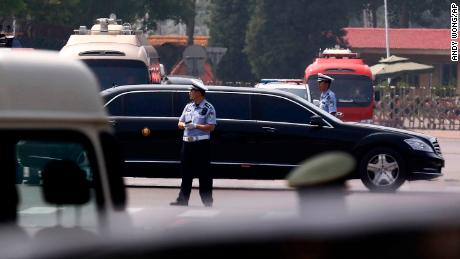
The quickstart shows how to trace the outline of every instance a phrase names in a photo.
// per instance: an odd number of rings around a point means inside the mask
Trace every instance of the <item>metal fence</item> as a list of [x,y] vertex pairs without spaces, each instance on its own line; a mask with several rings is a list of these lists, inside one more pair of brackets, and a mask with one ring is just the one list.
[[400,128],[423,129],[454,130],[460,130],[460,98],[456,93],[456,89],[452,87],[425,88],[405,87],[395,87],[376,87],[376,96],[381,98],[376,103],[374,111],[374,123],[376,124]]
[[[381,97],[375,102],[374,115],[373,120],[375,124],[392,127],[412,129],[427,129],[450,130],[460,130],[460,97],[456,92],[457,90],[455,86],[447,87],[434,87],[430,88],[420,87],[375,86],[376,96]],[[257,83],[251,82],[223,82],[207,82],[208,84],[234,86],[252,87]]]

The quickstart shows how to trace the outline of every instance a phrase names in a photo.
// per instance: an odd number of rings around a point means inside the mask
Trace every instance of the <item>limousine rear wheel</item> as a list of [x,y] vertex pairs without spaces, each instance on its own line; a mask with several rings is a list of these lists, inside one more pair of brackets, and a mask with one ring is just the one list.
[[400,154],[395,150],[388,148],[376,148],[369,151],[361,160],[359,169],[360,177],[365,186],[372,191],[382,192],[395,191],[403,184],[406,179],[406,168],[403,160]]

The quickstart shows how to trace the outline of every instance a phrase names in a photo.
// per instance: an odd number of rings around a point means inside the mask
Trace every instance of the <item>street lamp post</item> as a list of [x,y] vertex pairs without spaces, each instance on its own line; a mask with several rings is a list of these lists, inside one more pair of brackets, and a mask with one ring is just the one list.
[[[388,17],[387,4],[387,0],[384,0],[384,7],[385,25],[385,33],[386,51],[386,57],[388,58],[390,57],[389,42],[388,24]],[[386,80],[388,81],[388,85],[390,85],[391,79],[389,78]]]
[[388,21],[387,0],[384,0],[384,6],[385,24],[385,32],[386,50],[386,57],[388,58],[390,56],[389,43],[388,23]]

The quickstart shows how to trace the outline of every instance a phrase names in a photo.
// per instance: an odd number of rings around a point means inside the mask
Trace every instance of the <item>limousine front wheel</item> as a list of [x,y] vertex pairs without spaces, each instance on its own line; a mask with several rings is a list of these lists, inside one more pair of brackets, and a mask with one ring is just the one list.
[[400,154],[394,150],[389,148],[378,148],[370,150],[361,161],[359,170],[361,179],[365,186],[372,191],[379,191],[383,192],[396,190],[403,184],[406,179],[406,171],[404,162],[401,158]]

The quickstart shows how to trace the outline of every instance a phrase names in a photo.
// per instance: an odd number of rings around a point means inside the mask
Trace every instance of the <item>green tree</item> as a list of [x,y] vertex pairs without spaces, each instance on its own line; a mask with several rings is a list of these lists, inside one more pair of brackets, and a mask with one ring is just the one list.
[[64,1],[58,0],[24,0],[25,7],[23,12],[16,15],[18,22],[22,34],[21,38],[28,42],[26,45],[36,48],[59,49],[65,42],[72,29],[71,25],[73,14],[72,9],[77,7],[81,0],[68,0]]
[[195,18],[196,14],[196,0],[185,0],[187,1],[183,1],[184,5],[183,11],[184,11],[182,19],[186,25],[187,43],[187,45],[193,45],[194,41]]
[[1,1],[0,2],[0,25],[2,25],[5,20],[10,19],[24,10],[25,6],[25,5],[24,1],[20,0],[3,0]]
[[267,77],[284,78],[301,78],[306,67],[317,54],[319,49],[333,46],[338,43],[342,43],[341,37],[344,33],[342,29],[348,22],[347,12],[344,13],[343,2],[339,0],[322,1],[318,0],[306,0],[292,1],[287,4],[281,1],[273,0],[256,0],[255,12],[250,21],[246,41],[246,46],[245,50],[248,55],[253,73],[259,78]]
[[88,0],[81,0],[81,5],[79,8],[79,17],[81,17],[85,20],[80,20],[80,24],[92,24],[94,20],[99,17],[106,17],[111,13],[115,13],[120,18],[127,22],[133,23],[140,19],[144,19],[147,13],[149,18],[145,22],[150,28],[154,28],[156,22],[160,20],[171,19],[175,20],[177,22],[184,22],[187,26],[188,43],[193,45],[193,38],[196,0],[102,0],[98,1]]
[[[149,16],[148,22],[150,26],[154,25],[156,21],[166,19],[173,19],[177,21],[186,23],[188,27],[193,28],[195,14],[194,6],[196,0],[100,0],[96,1],[90,0],[0,0],[0,24],[4,19],[9,19],[13,16],[16,18],[23,36],[20,36],[28,43],[27,46],[38,48],[60,49],[65,43],[67,39],[74,29],[81,25],[91,26],[97,18],[104,17],[108,17],[109,13],[114,13],[125,22],[135,23],[145,17],[147,12]],[[189,38],[193,39],[193,29],[189,30]]]
[[[134,23],[138,19],[143,17],[147,11],[148,2],[156,2],[158,1],[136,0],[100,0],[96,1],[90,0],[80,0],[80,3],[75,11],[75,20],[76,24],[74,23],[75,26],[80,25],[90,25],[94,24],[96,18],[107,17],[112,13],[116,14],[118,19],[120,19],[124,22]],[[158,12],[161,10],[155,10]]]
[[[450,0],[388,0],[388,8],[391,15],[392,13],[391,23],[392,27],[408,28],[416,24],[426,27],[432,26],[431,18],[439,16],[443,10],[450,10]],[[446,27],[451,24],[446,18]]]
[[157,0],[155,1],[146,1],[146,8],[149,12],[151,18],[150,25],[154,27],[154,22],[159,20],[172,19],[177,22],[181,22],[185,23],[187,27],[186,31],[187,37],[187,41],[188,45],[193,45],[194,30],[195,26],[196,6],[196,0]]
[[[448,18],[447,11],[450,10],[450,0],[388,0],[388,15],[390,27],[403,28],[407,28],[416,26],[429,27],[436,26],[437,18],[441,15],[445,16],[444,28],[450,25]],[[363,10],[369,11],[372,15],[373,20],[372,23],[374,27],[377,27],[377,22],[378,18],[377,9],[383,8],[384,2],[383,0],[355,0],[348,4],[348,8],[352,10],[351,15],[361,15]],[[381,13],[380,21],[384,19],[382,11]]]
[[243,52],[245,42],[246,32],[250,17],[249,1],[245,0],[216,0],[212,2],[211,11],[210,34],[210,45],[214,46],[227,48],[227,52],[222,59],[217,68],[217,75],[220,80],[227,81],[250,81],[254,80],[248,60],[247,54]]
[[[110,13],[114,13],[125,22],[134,23],[145,16],[148,11],[150,17],[149,21],[153,23],[158,20],[168,18],[181,19],[177,17],[183,17],[187,14],[182,7],[182,2],[179,0],[102,0],[97,1],[87,0],[23,0],[24,5],[17,5],[18,0],[3,0],[0,4],[5,5],[10,2],[7,9],[0,9],[0,16],[8,10],[17,16],[16,17],[23,33],[22,39],[28,43],[25,45],[37,48],[60,49],[65,43],[72,31],[80,25],[92,26],[97,18],[104,17],[108,17]],[[15,7],[12,3],[17,3]]]
[[348,3],[347,4],[347,9],[349,16],[349,18],[355,18],[362,19],[363,13],[363,11],[368,14],[370,15],[370,22],[372,26],[370,27],[377,27],[378,21],[377,9],[383,5],[384,1],[382,0],[355,0]]

